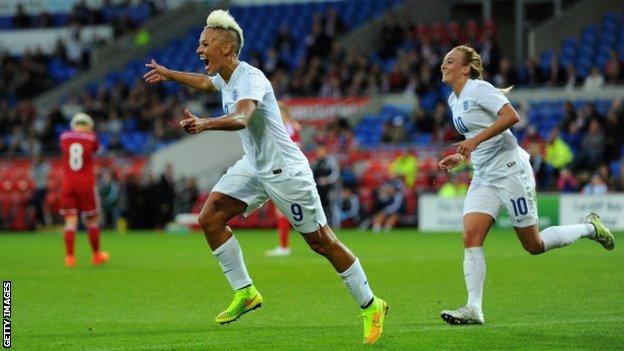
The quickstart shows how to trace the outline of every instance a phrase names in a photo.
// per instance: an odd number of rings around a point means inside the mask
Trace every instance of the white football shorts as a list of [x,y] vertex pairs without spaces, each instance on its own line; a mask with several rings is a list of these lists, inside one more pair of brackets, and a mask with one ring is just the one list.
[[527,227],[537,224],[539,220],[538,216],[536,195],[535,190],[535,181],[532,169],[528,161],[521,164],[521,170],[511,175],[491,181],[484,181],[478,178],[473,179],[468,190],[464,204],[463,215],[473,212],[486,213],[496,220],[502,207],[505,207],[509,215],[513,227]]
[[274,203],[289,220],[295,230],[303,234],[315,232],[327,223],[326,217],[323,210],[311,169],[307,167],[290,167],[281,169],[280,173],[270,178],[260,178],[251,167],[242,158],[226,172],[217,183],[212,190],[229,196],[245,202],[247,206],[244,215],[247,216],[259,208],[270,198]]

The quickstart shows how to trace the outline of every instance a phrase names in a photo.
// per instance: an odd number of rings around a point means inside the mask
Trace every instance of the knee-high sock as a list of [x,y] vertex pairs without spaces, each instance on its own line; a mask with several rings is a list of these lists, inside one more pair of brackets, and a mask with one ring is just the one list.
[[286,217],[279,217],[277,221],[280,241],[280,246],[283,248],[288,248],[289,246],[289,235],[291,226],[290,223]]
[[595,234],[595,228],[590,224],[573,224],[575,225],[557,226],[550,227],[541,231],[540,234],[544,244],[544,251],[547,251],[553,248],[563,247],[573,243],[582,237],[593,237]]
[[225,242],[225,243],[215,250],[214,249],[213,254],[217,259],[225,275],[233,290],[238,290],[252,283],[252,281],[248,273],[244,262],[241,248],[238,242],[234,236],[233,236]]
[[364,271],[360,264],[359,259],[356,258],[353,264],[345,271],[339,274],[347,286],[351,294],[361,308],[367,305],[373,298],[373,294],[368,282]]
[[486,274],[486,266],[482,247],[465,248],[465,255],[463,264],[465,281],[468,294],[468,300],[467,305],[477,308],[480,312],[482,308],[483,285]]
[[65,227],[64,232],[64,241],[65,245],[66,255],[71,256],[75,255],[74,254],[74,245],[76,229],[71,227]]
[[88,229],[89,242],[93,253],[98,253],[100,249],[100,229],[98,225],[89,225],[87,229]]

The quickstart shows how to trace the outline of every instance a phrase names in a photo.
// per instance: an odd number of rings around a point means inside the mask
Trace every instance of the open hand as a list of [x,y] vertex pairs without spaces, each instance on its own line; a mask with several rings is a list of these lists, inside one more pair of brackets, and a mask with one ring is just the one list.
[[150,63],[144,65],[152,70],[143,75],[143,79],[148,83],[153,84],[160,82],[169,80],[168,75],[169,70],[166,67],[158,64],[153,58]]

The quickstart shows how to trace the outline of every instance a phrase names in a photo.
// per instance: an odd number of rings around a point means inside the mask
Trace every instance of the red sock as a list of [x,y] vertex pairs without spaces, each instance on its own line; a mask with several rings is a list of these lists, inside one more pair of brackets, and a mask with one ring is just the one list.
[[64,233],[64,238],[66,253],[66,255],[71,256],[75,255],[74,254],[74,249],[75,233],[75,229],[71,229],[65,228]]
[[88,230],[89,240],[92,250],[94,254],[99,252],[99,247],[100,241],[99,243],[100,235],[100,230],[99,226],[88,226]]
[[278,218],[277,223],[280,241],[280,246],[284,248],[288,248],[289,244],[288,240],[289,238],[289,234],[291,226],[290,223],[286,217],[282,217]]

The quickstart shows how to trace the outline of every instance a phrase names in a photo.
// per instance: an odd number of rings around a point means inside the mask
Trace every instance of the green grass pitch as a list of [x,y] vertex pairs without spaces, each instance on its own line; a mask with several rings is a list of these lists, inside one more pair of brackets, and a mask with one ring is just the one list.
[[[111,261],[102,267],[91,267],[87,240],[84,234],[78,236],[76,246],[78,265],[75,269],[64,268],[62,239],[59,233],[20,234],[0,233],[0,278],[12,281],[12,341],[14,350],[390,350],[595,349],[624,349],[624,246],[608,252],[594,242],[587,240],[534,257],[523,251],[512,231],[491,232],[485,246],[487,269],[484,298],[485,326],[448,326],[438,317],[441,309],[457,307],[466,301],[462,267],[463,252],[460,235],[456,233],[430,234],[401,229],[382,236],[343,229],[337,235],[359,256],[374,292],[388,301],[390,308],[383,337],[373,346],[362,345],[362,329],[359,311],[342,282],[329,263],[309,250],[298,234],[292,235],[293,255],[285,258],[265,258],[262,252],[277,245],[277,235],[272,231],[239,231],[235,233],[242,246],[249,271],[265,300],[262,308],[226,326],[215,325],[213,318],[230,302],[232,292],[202,236],[198,234],[174,235],[152,232],[104,235],[102,247],[111,253]],[[620,245],[624,244],[624,234],[615,236]]]

